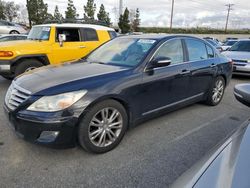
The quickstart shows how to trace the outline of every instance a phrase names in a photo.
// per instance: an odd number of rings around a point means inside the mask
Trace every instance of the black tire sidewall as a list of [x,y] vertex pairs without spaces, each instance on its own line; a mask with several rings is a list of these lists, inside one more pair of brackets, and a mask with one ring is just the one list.
[[[78,129],[78,141],[79,143],[86,151],[94,153],[99,153],[99,154],[107,152],[115,148],[121,141],[124,136],[128,126],[128,118],[127,113],[124,107],[118,102],[114,100],[105,100],[95,105],[90,109],[88,111],[80,121]],[[123,127],[119,136],[116,140],[115,142],[108,146],[103,148],[95,146],[90,140],[88,134],[89,124],[95,114],[102,109],[107,107],[111,107],[116,109],[121,113],[123,120]]]
[[19,63],[18,64],[16,67],[15,72],[15,76],[19,76],[19,75],[24,73],[29,67],[34,67],[38,68],[44,65],[39,61],[35,59],[26,59],[28,60],[24,60]]
[[[211,88],[210,88],[207,100],[207,104],[212,105],[210,106],[215,106],[219,104],[222,100],[224,95],[225,89],[225,81],[223,77],[221,76],[219,76],[215,78]],[[223,91],[223,93],[220,100],[218,102],[214,102],[213,97],[212,99],[213,94],[213,90],[217,81],[219,81],[220,79],[223,83],[223,88],[224,86]]]
[[9,34],[21,34],[17,31],[15,30],[13,30],[9,32],[11,33]]

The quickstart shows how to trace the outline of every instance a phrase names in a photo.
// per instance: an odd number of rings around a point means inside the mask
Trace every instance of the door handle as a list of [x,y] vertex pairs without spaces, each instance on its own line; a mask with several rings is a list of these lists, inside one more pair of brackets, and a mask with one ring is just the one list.
[[184,69],[186,70],[182,70],[180,74],[181,75],[185,75],[191,73],[191,71],[189,70]]
[[79,46],[79,48],[84,49],[82,48],[86,48],[86,46]]
[[211,68],[216,67],[216,63],[215,65],[214,63],[210,65]]

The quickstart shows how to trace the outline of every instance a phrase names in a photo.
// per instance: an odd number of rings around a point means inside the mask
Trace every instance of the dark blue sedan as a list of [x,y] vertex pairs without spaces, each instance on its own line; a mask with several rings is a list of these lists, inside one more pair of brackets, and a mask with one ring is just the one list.
[[215,50],[213,46],[201,39],[187,36],[171,35],[138,35],[120,37],[106,43],[93,52],[87,57],[77,62],[54,66],[50,66],[30,71],[15,79],[7,92],[5,100],[5,110],[10,122],[11,126],[19,136],[31,142],[54,147],[69,147],[79,143],[85,150],[96,153],[103,153],[111,150],[119,144],[128,128],[146,119],[201,101],[213,106],[217,105],[221,102],[225,88],[229,82],[232,74],[232,62]]

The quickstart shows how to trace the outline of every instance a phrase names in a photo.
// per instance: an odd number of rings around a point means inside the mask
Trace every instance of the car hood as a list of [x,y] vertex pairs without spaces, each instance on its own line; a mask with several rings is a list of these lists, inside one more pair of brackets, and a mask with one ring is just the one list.
[[[119,66],[105,65],[95,63],[81,62],[76,63],[69,63],[57,65],[52,65],[45,67],[39,68],[21,75],[14,80],[15,84],[29,91],[33,94],[40,95],[39,91],[40,92],[44,90],[48,90],[46,92],[49,96],[49,93],[54,94],[56,93],[50,92],[50,88],[57,87],[57,91],[62,92],[68,92],[65,89],[71,91],[79,89],[88,89],[85,87],[91,87],[85,85],[90,84],[99,80],[100,84],[108,77],[109,79],[113,79],[112,74],[119,74],[129,69],[128,68],[120,67]],[[59,86],[63,84],[68,84],[64,87]],[[73,88],[76,86],[77,84],[77,88]],[[64,91],[60,90],[64,89]]]
[[191,187],[196,188],[224,187],[231,188],[246,187],[250,187],[249,175],[250,171],[250,161],[249,163],[250,153],[249,147],[250,139],[250,133],[249,120],[240,126],[240,127],[231,137],[218,148],[205,155],[203,159],[198,162],[192,167],[188,170],[180,177],[174,183],[171,187],[174,188],[180,188],[178,187],[189,188]]
[[250,60],[250,52],[245,52],[231,51],[225,51],[227,52],[223,52],[222,54],[228,57],[228,58],[240,60]]
[[48,49],[45,47],[49,45],[49,41],[45,41],[31,40],[17,40],[15,41],[9,41],[1,42],[0,45],[0,49],[2,50],[6,50],[13,51],[15,54],[16,55],[28,53],[33,53],[42,51],[46,51]]

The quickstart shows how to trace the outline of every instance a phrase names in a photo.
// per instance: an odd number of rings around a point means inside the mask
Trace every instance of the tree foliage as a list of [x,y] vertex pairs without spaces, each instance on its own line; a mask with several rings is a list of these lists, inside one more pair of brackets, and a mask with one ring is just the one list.
[[84,15],[84,19],[88,20],[92,20],[96,19],[94,17],[96,9],[96,3],[95,5],[94,0],[88,0],[86,5],[84,5],[84,13],[85,11]]
[[129,32],[130,30],[130,23],[129,16],[129,12],[128,8],[126,8],[123,15],[120,15],[119,21],[118,25],[121,30],[122,33],[124,34]]
[[108,11],[107,13],[103,4],[101,4],[99,12],[97,15],[98,21],[99,21],[106,24],[106,25],[110,26],[111,24],[111,20],[109,16],[109,15]]
[[0,19],[5,20],[7,20],[11,22],[16,18],[17,18],[19,9],[20,9],[20,6],[14,3],[14,1],[10,1],[10,3],[8,0],[8,2],[0,0]]
[[10,2],[6,2],[4,8],[4,13],[7,20],[11,22],[13,21],[13,19],[17,18],[19,9],[20,9],[20,6],[16,4],[12,1]]
[[29,18],[30,24],[33,25],[41,24],[45,22],[49,17],[50,19],[51,14],[48,14],[48,5],[42,0],[27,0],[27,7]]
[[64,20],[63,19],[63,16],[60,12],[58,7],[56,4],[54,12],[54,19],[60,21]]
[[67,12],[66,10],[65,12],[65,18],[68,19],[75,19],[79,16],[78,15],[76,11],[76,9],[74,5],[73,0],[68,0]]
[[140,12],[138,8],[137,7],[135,14],[132,24],[132,30],[136,32],[139,32],[139,28],[141,20],[140,19]]
[[2,0],[0,0],[0,19],[2,20],[6,19],[5,13],[4,12],[5,8],[4,3]]

